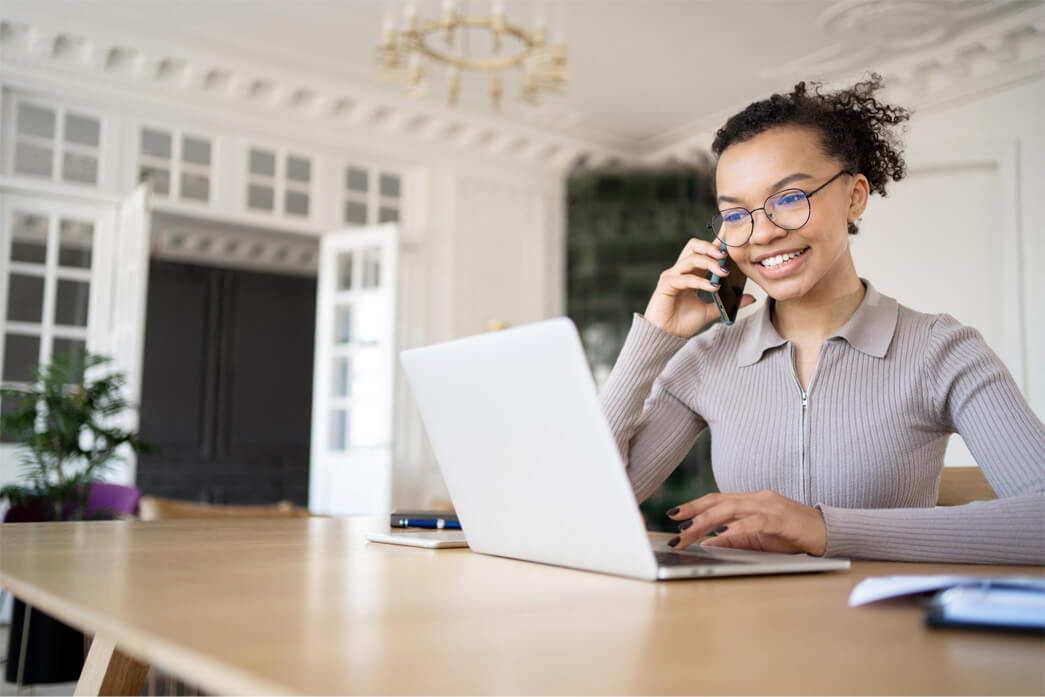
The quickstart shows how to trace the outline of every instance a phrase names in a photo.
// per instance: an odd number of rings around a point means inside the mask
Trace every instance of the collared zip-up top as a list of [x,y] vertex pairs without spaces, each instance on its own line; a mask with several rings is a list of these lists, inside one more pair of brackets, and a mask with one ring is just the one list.
[[[795,373],[793,347],[773,328],[769,304],[730,327],[719,325],[689,340],[661,331],[638,314],[600,397],[638,499],[643,501],[676,468],[704,428],[711,428],[713,472],[722,492],[744,492],[768,489],[821,510],[827,526],[827,555],[878,559],[999,563],[1045,563],[1045,427],[1026,402],[1006,368],[975,331],[947,315],[930,315],[914,311],[877,292],[865,279],[866,295],[849,321],[823,344],[809,388],[803,391]],[[947,508],[935,508],[948,438],[960,432],[1000,499]]]

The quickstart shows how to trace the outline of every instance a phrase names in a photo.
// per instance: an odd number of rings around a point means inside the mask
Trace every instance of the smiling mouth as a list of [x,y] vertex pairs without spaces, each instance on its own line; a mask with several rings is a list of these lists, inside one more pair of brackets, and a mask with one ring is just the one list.
[[778,268],[789,261],[798,257],[807,252],[809,248],[805,248],[800,251],[788,254],[779,255],[765,259],[759,262],[763,267],[770,270]]

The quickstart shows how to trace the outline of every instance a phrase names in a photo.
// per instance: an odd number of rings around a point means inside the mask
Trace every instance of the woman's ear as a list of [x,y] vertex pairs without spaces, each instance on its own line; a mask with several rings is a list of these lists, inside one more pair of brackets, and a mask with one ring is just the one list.
[[847,216],[848,223],[852,223],[861,217],[866,208],[870,191],[869,182],[864,174],[856,174],[854,177]]

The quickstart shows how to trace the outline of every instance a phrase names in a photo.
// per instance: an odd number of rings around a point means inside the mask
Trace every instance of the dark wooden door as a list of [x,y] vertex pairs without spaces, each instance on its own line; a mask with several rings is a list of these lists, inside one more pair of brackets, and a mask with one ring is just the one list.
[[159,451],[139,458],[137,481],[144,493],[187,500],[242,504],[267,503],[284,499],[307,505],[316,279],[153,260],[150,265],[141,410],[141,432]]

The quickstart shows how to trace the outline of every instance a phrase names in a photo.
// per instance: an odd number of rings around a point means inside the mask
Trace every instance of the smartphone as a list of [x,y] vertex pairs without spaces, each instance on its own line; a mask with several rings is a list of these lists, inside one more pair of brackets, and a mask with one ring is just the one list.
[[[727,254],[722,263],[729,270],[729,274],[723,278],[713,273],[709,276],[709,280],[714,283],[721,283],[719,290],[712,295],[723,323],[730,326],[735,322],[743,296],[747,279],[734,260]],[[724,244],[721,251],[727,251]]]

